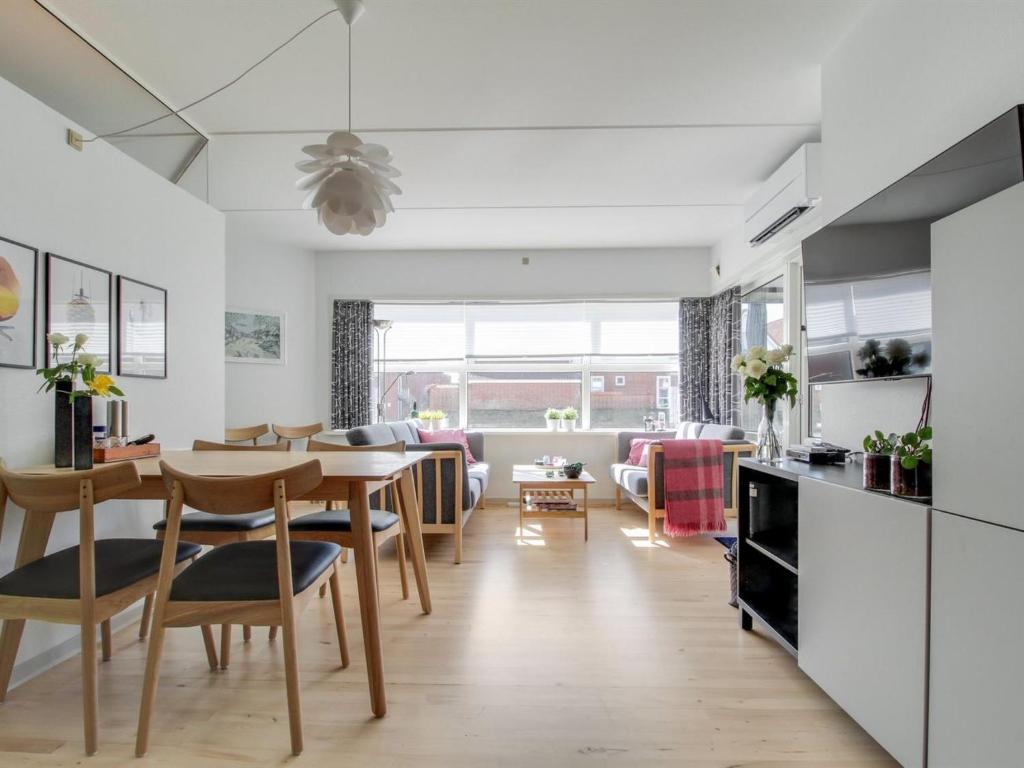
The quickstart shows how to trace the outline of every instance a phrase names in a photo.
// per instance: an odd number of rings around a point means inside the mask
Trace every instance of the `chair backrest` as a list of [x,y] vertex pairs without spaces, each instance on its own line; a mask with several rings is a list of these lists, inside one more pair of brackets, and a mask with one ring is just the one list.
[[238,442],[251,441],[255,445],[260,437],[269,433],[270,431],[268,424],[264,424],[234,428],[225,428],[225,442]]
[[288,451],[288,443],[254,444],[227,444],[201,440],[194,440],[192,448],[193,451]]
[[274,433],[277,437],[277,442],[283,442],[290,447],[291,441],[310,437],[324,431],[322,423],[319,422],[314,424],[293,427],[275,424],[272,427]]
[[350,452],[375,451],[405,453],[406,445],[404,441],[398,441],[393,443],[382,445],[352,445],[335,443],[315,440],[311,438],[308,442],[307,450],[311,452],[318,451],[333,451]]
[[184,504],[194,509],[220,515],[242,514],[264,510],[275,507],[275,486],[278,480],[283,481],[286,493],[293,497],[307,493],[321,484],[323,479],[322,468],[318,460],[314,459],[302,464],[259,475],[223,478],[191,475],[180,471],[161,460],[160,466],[165,486],[173,496],[176,485],[181,484]]
[[91,502],[95,504],[117,497],[141,485],[139,473],[133,461],[99,466],[89,470],[64,472],[53,474],[31,474],[11,472],[0,462],[0,483],[9,499],[30,513],[56,513],[80,509],[85,488],[91,488]]

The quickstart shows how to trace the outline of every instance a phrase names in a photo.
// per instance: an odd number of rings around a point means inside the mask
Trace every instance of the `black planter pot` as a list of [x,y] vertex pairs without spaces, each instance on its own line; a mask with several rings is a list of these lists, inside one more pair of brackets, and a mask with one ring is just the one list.
[[870,490],[890,492],[891,488],[891,456],[887,454],[865,453],[863,461],[863,488]]
[[87,396],[75,398],[73,405],[74,463],[74,469],[79,470],[91,469],[93,467],[92,438],[92,398]]
[[55,388],[54,456],[54,463],[56,467],[61,468],[71,467],[73,462],[73,443],[72,404],[69,396],[72,389],[72,383],[68,381],[58,381]]
[[891,456],[891,491],[894,495],[913,498],[930,498],[932,494],[932,480],[931,465],[920,461],[915,469],[904,469],[899,456]]

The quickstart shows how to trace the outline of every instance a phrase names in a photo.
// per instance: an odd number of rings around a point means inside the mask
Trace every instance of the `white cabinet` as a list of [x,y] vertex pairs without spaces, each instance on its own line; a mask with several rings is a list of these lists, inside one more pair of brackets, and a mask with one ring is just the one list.
[[799,479],[799,666],[868,732],[906,768],[924,766],[927,694],[928,508],[886,496],[806,478]]
[[1024,286],[1024,184],[1019,184],[932,224],[933,344],[934,507],[1024,530],[1024,504],[1018,504],[1020,479],[1018,432],[1024,420],[1024,405],[1019,384],[1024,368],[1020,342],[1024,320],[1021,315],[1021,291]]
[[932,512],[932,592],[930,666],[929,768],[1019,768],[1024,762],[1024,731],[1021,720],[1021,700],[1024,684],[1024,533],[936,511]]

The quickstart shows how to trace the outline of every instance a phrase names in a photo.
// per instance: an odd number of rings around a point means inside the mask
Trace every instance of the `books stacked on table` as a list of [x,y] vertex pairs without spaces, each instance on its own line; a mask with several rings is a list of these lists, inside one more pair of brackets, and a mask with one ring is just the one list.
[[571,500],[546,499],[534,499],[531,504],[535,509],[546,511],[576,511],[578,508],[576,502]]

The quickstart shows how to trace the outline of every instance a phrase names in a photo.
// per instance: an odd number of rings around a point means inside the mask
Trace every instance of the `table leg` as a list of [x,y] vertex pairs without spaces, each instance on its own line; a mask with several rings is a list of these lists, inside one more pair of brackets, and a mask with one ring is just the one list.
[[357,580],[372,711],[376,717],[385,716],[387,707],[383,668],[381,628],[374,544],[369,515],[370,506],[368,488],[366,482],[355,482],[350,485],[349,504]]
[[523,503],[524,491],[522,486],[519,486],[517,495],[518,499],[519,521],[519,527],[518,531],[519,537],[519,543],[521,544],[523,540],[523,525],[524,521],[523,516]]
[[585,529],[585,543],[589,538],[589,518],[588,495],[588,490],[587,486],[583,486],[583,493],[584,521]]
[[[21,567],[42,557],[45,553],[46,546],[52,529],[54,513],[26,513],[22,529],[15,567]],[[3,627],[0,633],[0,702],[5,699],[26,620],[16,620],[8,619],[3,622]]]
[[398,485],[401,512],[405,529],[406,538],[409,542],[410,554],[423,613],[430,614],[432,610],[421,525],[422,515],[413,481],[411,468],[402,472]]

